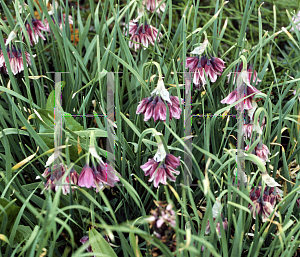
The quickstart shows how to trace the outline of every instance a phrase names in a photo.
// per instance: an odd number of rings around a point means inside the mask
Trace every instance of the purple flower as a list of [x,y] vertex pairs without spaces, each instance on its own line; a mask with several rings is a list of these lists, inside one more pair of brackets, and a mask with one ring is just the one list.
[[[257,71],[252,69],[254,68],[250,65],[248,65],[247,68],[247,78],[250,84],[251,84],[251,83],[256,81],[255,85],[259,84],[257,83],[262,81],[261,80],[257,78]],[[238,77],[240,72],[243,70],[243,63],[241,63],[236,69],[235,75],[233,79],[233,83],[235,83],[236,76],[237,77]],[[230,74],[226,75],[229,77],[228,80],[228,84],[230,79],[230,75]],[[251,81],[252,73],[253,75],[253,81]]]
[[[256,219],[256,213],[260,215],[261,213],[262,217],[262,221],[265,222],[269,219],[268,218],[272,212],[273,212],[274,208],[270,202],[266,201],[260,196],[257,199],[253,201],[254,205],[254,209],[250,203],[248,207],[253,214],[253,218]],[[278,215],[275,211],[275,215],[277,216]]]
[[[227,231],[228,227],[228,225],[227,218],[223,218],[222,215],[221,213],[221,215],[223,228]],[[205,231],[205,234],[209,234],[210,232],[210,226],[209,221],[208,219]],[[220,238],[221,238],[220,223],[221,222],[217,222],[216,227],[217,230]],[[214,216],[213,221],[215,224],[215,219],[216,219]]]
[[225,63],[222,59],[215,57],[211,57],[211,59],[207,58],[205,55],[200,58],[199,56],[193,57],[187,57],[186,60],[186,67],[194,74],[193,78],[193,82],[195,86],[195,88],[200,89],[200,83],[202,86],[206,84],[206,80],[205,78],[204,71],[211,82],[215,82],[218,76],[222,75],[223,70],[225,67],[224,63]]
[[[47,19],[45,19],[44,22],[45,27],[47,32],[50,32],[50,27],[49,23]],[[64,29],[63,28],[61,16],[59,14],[58,19],[60,30]],[[73,19],[71,15],[68,15],[69,25],[73,25]],[[66,14],[63,14],[63,22],[65,23]],[[51,15],[50,16],[52,19],[55,24],[55,22],[54,17],[55,16]]]
[[105,163],[100,163],[97,168],[95,175],[96,180],[98,183],[102,183],[106,184],[111,187],[114,187],[115,183],[118,182],[119,182],[119,178],[116,176],[116,172],[114,170],[109,164]]
[[[70,181],[68,175],[65,180],[66,181],[62,181],[62,177],[64,176],[67,169],[67,166],[66,166],[61,163],[58,168],[57,164],[55,164],[52,168],[51,170],[51,167],[46,168],[42,176],[47,179],[47,181],[45,185],[45,189],[48,190],[57,191],[60,185],[62,188],[62,193],[65,195],[69,193],[70,191]],[[71,184],[76,185],[77,185],[77,183],[78,173],[72,168],[70,173],[71,183]],[[39,176],[37,176],[36,179],[39,179]],[[43,192],[44,191],[40,192],[43,193]]]
[[[266,164],[266,162],[269,162],[268,156],[270,153],[270,152],[267,146],[263,144],[261,146],[257,145],[254,150],[255,151],[255,155],[260,158],[263,163]],[[248,151],[249,150],[249,146],[248,144],[245,148],[245,151]]]
[[81,238],[80,241],[82,244],[87,244],[88,245],[86,249],[88,253],[89,252],[93,252],[92,249],[91,245],[88,243],[89,239],[89,237],[87,236],[85,236]]
[[[41,32],[42,31],[47,31],[47,28],[43,25],[42,21],[35,19],[33,19],[32,22],[32,30],[29,23],[25,24],[26,28],[29,38],[31,47],[33,45],[32,43],[36,44],[38,41],[39,37],[41,37],[44,41],[45,39],[45,38]],[[23,34],[23,40],[25,43],[25,38]]]
[[[137,108],[136,114],[140,114],[140,113],[144,114],[144,121],[148,121],[152,116],[155,122],[158,120],[165,121],[166,121],[167,111],[166,105],[161,97],[161,96],[156,95],[158,96],[153,96],[142,99]],[[179,98],[176,96],[170,96],[170,99],[171,103],[167,103],[169,110],[169,114],[170,122],[174,116],[175,119],[180,119],[181,111],[182,111],[180,107]],[[181,103],[183,104],[183,99],[181,99]]]
[[167,184],[167,178],[171,181],[175,182],[176,178],[173,174],[173,173],[177,175],[181,172],[174,170],[179,166],[180,162],[180,158],[176,157],[171,154],[167,154],[165,158],[162,162],[157,162],[153,159],[149,159],[145,164],[141,166],[141,168],[144,172],[146,176],[150,176],[149,182],[153,181],[154,179],[154,187],[158,187],[159,183],[161,183],[165,185]]
[[[12,46],[11,49],[8,46],[6,49],[8,56],[9,60],[9,64],[11,68],[13,74],[15,75],[18,73],[19,73],[24,70],[23,59],[21,50],[16,47]],[[4,57],[2,50],[1,49],[0,58],[0,68],[4,69],[7,74],[8,72],[7,65],[6,65]],[[28,65],[31,65],[31,60],[30,55],[29,53],[25,51],[24,53],[26,60],[25,62],[28,68]],[[33,58],[35,56],[34,54]]]
[[[151,12],[153,13],[157,7],[162,1],[163,0],[143,0],[143,4],[146,5],[146,9]],[[161,12],[165,12],[166,4],[164,3],[162,3],[158,9],[156,10],[157,14],[158,12],[159,14],[161,9]]]
[[78,186],[83,187],[84,187],[88,188],[93,187],[95,188],[96,186],[94,181],[95,179],[94,171],[86,164],[84,168],[82,170],[79,177],[78,182]]
[[[244,103],[244,110],[250,110],[253,108],[251,102],[254,96],[255,95],[253,95],[249,97],[245,99],[244,98],[244,102],[242,101],[238,104],[235,105],[236,110],[242,110],[242,106]],[[237,89],[233,90],[228,96],[221,101],[221,103],[230,105],[234,103],[240,99],[238,99]],[[244,91],[244,97],[245,97],[254,93],[262,93],[254,87],[252,86],[246,86],[248,85],[244,86],[247,87],[247,92],[245,93]]]
[[140,48],[140,44],[142,44],[145,48],[149,46],[150,42],[153,46],[156,39],[157,38],[157,42],[160,42],[160,38],[163,34],[161,33],[157,36],[158,32],[158,30],[154,27],[146,23],[144,24],[139,24],[139,22],[130,21],[129,24],[129,34],[131,35],[129,43],[129,47],[131,48],[134,46],[135,51],[136,51]]

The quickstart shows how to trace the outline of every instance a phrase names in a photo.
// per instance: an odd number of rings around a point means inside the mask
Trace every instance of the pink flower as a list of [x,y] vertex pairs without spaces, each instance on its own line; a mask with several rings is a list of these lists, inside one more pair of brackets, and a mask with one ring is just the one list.
[[[59,167],[58,167],[56,163],[51,170],[51,167],[46,168],[42,176],[47,179],[47,181],[45,185],[45,189],[54,191],[53,190],[57,191],[60,186],[62,187],[62,193],[65,195],[70,192],[70,181],[68,175],[65,180],[66,181],[62,181],[62,177],[64,176],[67,169],[67,166],[66,166],[61,163]],[[71,184],[77,185],[77,181],[78,175],[76,171],[72,168],[70,172],[71,182]],[[40,177],[38,176],[35,178],[37,179]]]
[[[13,46],[12,46],[11,50],[8,46],[6,50],[9,58],[9,64],[11,68],[13,74],[15,75],[18,73],[19,73],[24,70],[22,53],[21,50]],[[2,68],[4,69],[7,74],[8,72],[7,65],[6,65],[3,53],[1,50],[0,57],[0,68]],[[24,53],[26,60],[26,66],[31,65],[31,60],[30,55],[29,53],[25,51]],[[34,54],[33,58],[35,56]]]
[[91,245],[88,243],[89,239],[89,236],[85,236],[81,238],[80,241],[82,244],[87,244],[87,249],[86,247],[87,252],[93,252],[92,249]]
[[115,183],[118,182],[119,182],[119,178],[116,175],[116,173],[113,168],[109,164],[105,163],[100,163],[97,168],[97,170],[95,173],[96,181],[102,183],[106,184],[111,187],[114,187]]
[[222,73],[224,68],[225,68],[224,63],[225,63],[222,59],[215,57],[211,57],[211,59],[207,58],[204,54],[200,59],[199,56],[195,57],[187,57],[186,60],[186,67],[194,74],[193,79],[193,85],[194,83],[196,89],[200,90],[200,84],[205,86],[206,82],[204,71],[205,71],[206,75],[210,80],[211,82],[215,82],[218,75],[219,77]]
[[152,46],[157,39],[157,42],[160,42],[160,36],[161,38],[162,34],[161,32],[157,37],[158,31],[156,28],[146,23],[144,24],[139,24],[138,22],[130,21],[129,24],[129,34],[131,35],[129,43],[130,48],[134,47],[135,51],[136,51],[140,48],[140,44],[141,44],[146,48],[148,47],[151,42]]
[[[152,116],[155,122],[158,120],[165,121],[166,121],[167,111],[166,105],[165,103],[160,96],[156,95],[158,96],[153,96],[142,99],[137,108],[136,114],[140,114],[140,113],[144,114],[144,121],[148,121]],[[169,110],[169,118],[171,121],[173,117],[176,119],[180,119],[181,111],[182,111],[180,107],[179,98],[176,96],[170,96],[170,99],[171,103],[167,103]],[[183,99],[181,99],[181,103],[183,104]]]
[[84,168],[82,170],[79,177],[78,182],[78,186],[83,187],[89,188],[92,187],[96,187],[94,180],[95,180],[95,176],[93,170],[86,164]]
[[[41,37],[44,41],[45,39],[45,38],[41,32],[42,31],[47,31],[47,28],[43,25],[42,21],[34,19],[32,21],[32,25],[33,31],[31,28],[29,23],[28,23],[25,25],[26,27],[30,42],[31,47],[33,45],[32,43],[36,44],[38,41],[39,37]],[[25,38],[23,34],[23,40],[25,43]]]
[[[269,162],[268,156],[270,153],[268,147],[266,145],[262,144],[261,148],[259,145],[255,147],[254,152],[255,150],[255,155],[260,158],[263,163],[266,164],[266,162]],[[248,151],[249,150],[249,146],[248,144],[245,148],[245,151]]]
[[154,187],[158,187],[159,183],[161,183],[165,185],[167,184],[167,178],[171,181],[175,182],[176,178],[173,174],[173,173],[177,175],[181,172],[174,170],[179,166],[180,162],[179,158],[176,157],[171,154],[167,154],[165,158],[162,162],[157,162],[153,159],[149,159],[145,164],[141,166],[141,168],[144,172],[146,177],[150,175],[149,183],[150,182],[154,180]]
[[[50,27],[49,23],[47,19],[45,19],[44,22],[46,30],[46,31],[50,32]],[[60,30],[64,29],[63,28],[61,16],[59,14],[58,19]],[[71,15],[68,15],[68,17],[69,25],[73,25],[73,19]],[[63,21],[65,24],[65,20],[66,14],[63,14]],[[54,17],[55,16],[51,15],[50,16],[52,19],[55,24],[55,22]]]
[[[257,72],[255,69],[253,72],[253,67],[250,65],[248,65],[247,68],[247,75],[249,83],[251,84],[256,81],[255,85],[259,84],[257,83],[262,81],[261,80],[257,78]],[[236,69],[236,71],[234,75],[233,82],[234,83],[235,83],[235,79],[239,76],[239,74],[243,69],[243,63],[241,63]],[[226,75],[229,77],[228,80],[228,84],[230,79],[230,75],[230,74]],[[253,75],[253,81],[251,81],[252,73]]]
[[[252,109],[252,105],[251,102],[253,98],[256,93],[260,93],[262,93],[255,88],[255,87],[246,85],[245,87],[247,87],[247,92],[244,92],[244,97],[245,97],[254,93],[255,93],[255,94],[245,99],[244,98],[244,102],[242,101],[238,104],[235,105],[236,110],[242,110],[242,105],[244,105],[244,110],[250,110]],[[237,89],[233,90],[228,96],[221,101],[221,103],[230,105],[234,103],[240,99],[238,99]]]
[[[253,201],[254,205],[254,208],[250,203],[248,207],[253,214],[253,218],[256,219],[256,213],[260,215],[261,213],[262,217],[262,221],[265,222],[269,219],[268,218],[273,211],[274,209],[270,202],[266,201],[260,196],[257,199]],[[275,211],[275,215],[277,216],[278,215]]]
[[[163,0],[143,0],[143,4],[146,5],[147,10],[151,12],[154,12],[157,7],[162,1]],[[165,12],[166,3],[162,3],[158,9],[156,10],[157,14],[158,12],[159,14],[161,9],[161,12]]]
[[[221,215],[223,228],[227,231],[228,227],[228,225],[227,218],[223,218],[222,215],[221,213]],[[211,230],[210,231],[210,226],[209,221],[208,219],[205,231],[205,234],[209,234]],[[221,238],[220,223],[221,222],[217,222],[216,227],[217,230],[220,238]],[[215,223],[215,219],[217,218],[213,218],[213,222]]]

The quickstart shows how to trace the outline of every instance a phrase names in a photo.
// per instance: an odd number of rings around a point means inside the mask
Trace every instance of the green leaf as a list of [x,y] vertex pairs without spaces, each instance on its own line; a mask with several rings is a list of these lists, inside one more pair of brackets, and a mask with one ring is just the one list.
[[116,253],[114,251],[108,243],[98,231],[94,228],[89,231],[89,241],[90,241],[93,252],[97,253],[106,254],[107,256],[114,257],[114,256],[117,257]]
[[27,240],[32,233],[32,228],[31,230],[30,226],[18,225],[15,237],[14,236],[14,240],[13,247],[15,247],[21,242],[24,240]]
[[7,233],[12,228],[16,218],[20,210],[20,207],[17,206],[12,203],[16,201],[13,201],[9,202],[9,201],[3,198],[0,198],[0,203],[1,207],[5,209],[3,212],[1,209],[0,216],[0,224],[2,224],[5,215],[4,212],[5,212],[7,216],[6,231]]

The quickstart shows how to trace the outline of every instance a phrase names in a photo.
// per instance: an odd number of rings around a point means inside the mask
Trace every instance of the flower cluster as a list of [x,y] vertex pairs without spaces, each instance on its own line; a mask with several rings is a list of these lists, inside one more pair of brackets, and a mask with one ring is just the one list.
[[[227,218],[224,218],[221,213],[222,222],[223,228],[223,229],[227,231],[228,227],[228,225]],[[208,219],[205,231],[205,234],[209,234],[210,232],[210,226],[209,221]],[[216,227],[217,230],[220,238],[221,238],[220,223],[221,222],[217,222]],[[216,219],[214,216],[213,221],[215,224],[215,219]]]
[[[268,148],[266,145],[262,144],[259,143],[254,149],[254,153],[256,156],[260,158],[263,163],[266,164],[266,162],[269,162],[268,156],[270,153],[269,149]],[[248,151],[249,150],[249,146],[248,144],[245,148],[245,151]]]
[[[60,30],[63,30],[63,22],[65,25],[66,14],[63,14],[63,16],[61,19],[61,15],[58,15],[58,21]],[[47,32],[50,32],[50,27],[49,23],[47,19],[44,20],[45,27]],[[73,25],[73,19],[71,15],[68,15],[68,19],[69,25]],[[51,16],[53,22],[55,23],[55,20],[53,15],[50,15],[50,18]]]
[[154,158],[156,157],[155,155],[153,159],[149,159],[145,164],[141,166],[141,169],[145,172],[145,176],[150,176],[149,182],[153,181],[154,179],[154,187],[158,187],[159,183],[161,183],[165,185],[167,184],[167,178],[171,181],[175,182],[176,178],[173,174],[179,175],[179,171],[175,170],[180,164],[180,158],[175,156],[171,154],[166,154],[165,158],[161,162],[161,160]]
[[[47,31],[47,29],[42,22],[42,21],[36,19],[32,19],[31,25],[28,21],[25,26],[29,37],[30,44],[32,47],[33,43],[36,44],[38,43],[39,37],[43,39],[43,40],[47,40],[46,39],[41,32],[43,31]],[[23,34],[23,40],[25,43],[25,37]]]
[[[12,45],[11,47],[7,46],[6,49],[5,49],[8,55],[9,60],[9,64],[11,68],[13,74],[15,75],[19,73],[24,70],[24,67],[22,53],[20,49],[19,48]],[[3,51],[0,46],[0,68],[2,72],[8,73],[7,65],[5,62]],[[31,58],[29,53],[25,51],[24,50],[25,60],[26,66],[31,65]],[[6,42],[6,39],[4,39],[4,42]],[[35,55],[32,56],[35,57]]]
[[[163,202],[155,202],[157,206],[156,210],[151,210],[151,216],[146,220],[150,223],[150,227],[153,232],[153,235],[159,239],[159,240],[169,248],[172,253],[176,250],[176,235],[174,229],[176,225],[176,216],[175,212],[172,208],[172,204],[167,204]],[[152,256],[161,256],[160,250],[157,248],[152,248],[151,255]]]
[[225,63],[222,59],[215,57],[213,57],[209,58],[205,55],[200,58],[200,56],[192,57],[187,57],[186,60],[186,66],[193,75],[193,83],[198,90],[200,90],[200,86],[203,85],[207,84],[204,72],[206,73],[207,78],[209,78],[211,82],[215,82],[217,79],[217,77],[221,75],[225,67],[224,63]]
[[[276,187],[266,187],[262,195],[261,194],[262,187],[260,184],[258,187],[254,188],[251,189],[250,194],[250,198],[254,204],[254,208],[250,203],[248,207],[253,214],[253,218],[256,219],[256,213],[260,215],[261,213],[262,217],[262,221],[265,222],[269,219],[268,218],[273,211],[276,203],[276,201],[281,201],[282,199],[280,195],[280,190]],[[275,215],[277,216],[278,215],[275,211]]]
[[141,43],[146,49],[150,44],[154,45],[154,43],[157,37],[157,42],[160,42],[160,38],[162,35],[160,32],[158,35],[158,30],[154,27],[146,23],[145,24],[141,24],[137,21],[130,21],[129,24],[129,34],[131,35],[129,43],[129,47],[132,49],[133,45],[136,52],[139,48]]
[[[142,113],[144,116],[144,121],[148,121],[152,116],[155,122],[158,120],[165,121],[166,121],[167,114],[167,110],[166,105],[161,96],[149,96],[151,97],[144,98],[139,104],[137,108],[136,114],[138,114]],[[180,116],[182,111],[180,107],[179,98],[176,96],[170,96],[170,102],[167,102],[167,103],[169,110],[169,116],[170,122],[174,116],[175,119],[180,119]],[[183,99],[181,99],[181,103],[183,104]]]
[[[147,10],[153,13],[154,12],[156,11],[158,13],[163,12],[161,13],[165,12],[166,4],[164,3],[160,3],[163,1],[161,0],[143,0],[143,5],[145,5]],[[157,7],[159,6],[159,8],[157,8]],[[156,10],[156,7],[157,9],[158,10]]]
[[[51,167],[47,167],[42,175],[47,181],[45,184],[45,188],[43,189],[50,190],[48,189],[57,191],[60,185],[61,187],[62,185],[62,191],[64,195],[71,192],[70,191],[70,184],[73,185],[77,185],[78,181],[78,173],[73,169],[71,169],[70,174],[70,181],[68,175],[64,181],[62,181],[63,176],[68,168],[67,167],[67,166],[61,163],[60,165],[55,164],[51,169]],[[41,177],[37,176],[36,178],[37,180]],[[41,195],[43,192],[42,190]]]
[[[111,166],[105,163],[101,163],[96,167],[90,168],[87,164],[82,170],[80,175],[72,168],[69,175],[63,182],[62,179],[64,175],[67,170],[67,166],[61,163],[59,166],[56,164],[52,167],[47,167],[42,175],[47,181],[45,184],[45,190],[53,190],[57,191],[59,186],[62,186],[62,191],[64,195],[70,192],[70,184],[76,186],[84,187],[89,188],[96,188],[96,192],[98,192],[98,188],[102,189],[106,186],[114,187],[115,183],[119,181],[119,179],[116,175],[116,173]],[[41,177],[37,176],[37,180]]]

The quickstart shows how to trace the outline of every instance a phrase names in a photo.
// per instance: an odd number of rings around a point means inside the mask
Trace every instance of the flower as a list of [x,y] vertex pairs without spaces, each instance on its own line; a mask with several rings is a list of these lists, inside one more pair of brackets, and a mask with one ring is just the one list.
[[[250,138],[251,138],[252,131],[257,131],[257,129],[261,129],[259,130],[263,131],[263,129],[266,123],[265,122],[265,117],[264,117],[262,122],[262,126],[260,128],[259,125],[255,125],[250,123],[248,124],[243,124],[243,131],[245,139]],[[259,124],[259,120],[258,118],[258,122]]]
[[[228,225],[227,218],[223,218],[222,215],[221,213],[221,215],[223,228],[227,231],[228,227]],[[205,234],[209,234],[210,232],[210,226],[209,221],[208,219],[205,231]],[[221,238],[220,223],[221,222],[217,222],[216,227],[216,231],[217,229],[220,238]],[[213,221],[215,224],[215,219],[216,219],[214,216]]]
[[96,188],[95,181],[94,183],[95,177],[93,169],[88,166],[88,164],[86,164],[82,170],[79,177],[78,182],[78,186],[83,187],[89,188],[92,187]]
[[[266,162],[269,162],[268,156],[270,153],[270,152],[267,146],[263,144],[261,146],[257,145],[254,150],[255,153],[254,154],[261,159],[261,160],[264,164],[265,166]],[[248,145],[245,147],[245,151],[248,151],[249,149],[249,145]]]
[[146,23],[144,24],[139,24],[139,22],[137,21],[133,21],[133,20],[129,22],[129,34],[131,35],[129,43],[129,47],[132,49],[133,45],[136,52],[139,48],[141,43],[145,48],[144,49],[148,47],[150,42],[154,47],[154,43],[157,37],[157,42],[160,42],[160,37],[163,35],[160,32],[158,36],[158,30],[154,27]]
[[[116,176],[116,172],[114,170],[112,166],[106,163],[103,162],[99,164],[95,173],[95,177],[97,182],[99,183],[103,183],[111,187],[114,187],[115,183],[118,182],[119,182],[119,178]],[[97,190],[98,192],[98,189]]]
[[92,168],[87,165],[89,164],[86,164],[84,168],[83,168],[78,180],[78,185],[81,187],[91,188],[96,188],[96,192],[99,192],[98,188],[102,189],[104,186],[104,184],[108,186],[114,187],[114,184],[119,181],[119,178],[115,175],[119,173],[114,171],[114,170],[109,164],[105,163],[101,160],[100,162],[97,167],[97,168],[93,166]]
[[175,170],[180,163],[180,158],[176,157],[171,154],[166,154],[166,156],[164,160],[158,162],[153,159],[149,159],[147,160],[149,161],[142,165],[141,164],[141,168],[144,172],[146,177],[150,175],[149,183],[150,182],[154,180],[154,187],[158,187],[159,183],[161,183],[165,185],[167,184],[167,178],[171,181],[175,182],[176,178],[173,174],[179,175],[179,171]]
[[[238,110],[242,111],[242,109],[246,110],[250,110],[253,108],[252,105],[252,100],[254,96],[255,95],[253,95],[249,97],[245,99],[244,98],[244,102],[242,101],[238,104],[235,105],[236,110]],[[230,105],[234,103],[239,100],[238,97],[237,89],[233,90],[228,96],[221,101],[221,103]],[[251,85],[249,86],[246,85],[245,87],[247,87],[247,92],[244,92],[244,97],[245,97],[254,93],[254,94],[261,93],[261,92]],[[244,104],[244,106],[242,105]],[[242,107],[243,106],[243,109]]]
[[[257,83],[262,81],[261,80],[257,78],[257,71],[253,69],[252,65],[247,65],[247,77],[248,81],[250,84],[252,83],[251,78],[253,73],[253,82],[257,81],[256,82],[255,85],[259,84]],[[233,83],[235,83],[236,76],[237,77],[238,77],[240,73],[243,69],[243,63],[241,63],[236,69],[235,75],[233,79]],[[226,75],[229,77],[228,80],[228,84],[230,79],[230,75],[230,74]]]
[[[44,26],[45,24],[46,31],[50,32],[50,27],[49,23],[47,19],[44,20]],[[62,20],[60,15],[58,15],[58,21],[60,29],[61,30],[63,29]],[[69,25],[73,25],[73,19],[71,15],[68,15],[68,17]],[[63,22],[65,23],[66,14],[63,14]],[[52,19],[55,24],[55,22],[54,17],[55,16],[51,15],[50,16]]]
[[[146,9],[151,12],[154,12],[156,8],[162,1],[163,0],[143,0],[143,5],[146,5]],[[165,12],[166,4],[164,3],[162,3],[159,8],[157,8],[156,12],[159,14],[161,9],[161,12]]]
[[[254,208],[250,203],[248,207],[253,214],[253,218],[256,219],[256,213],[262,215],[262,221],[265,222],[269,219],[268,218],[272,212],[273,212],[274,208],[270,202],[266,201],[260,196],[255,200],[253,201],[254,205]],[[275,215],[278,216],[278,215],[275,211]]]
[[[12,72],[15,76],[18,72],[19,73],[24,70],[23,59],[21,50],[14,46],[11,46],[11,48],[9,47],[6,48],[7,54],[8,54],[9,62]],[[1,49],[0,56],[0,68],[2,68],[7,74],[8,72],[7,65],[6,65],[4,57],[2,50]],[[25,59],[26,57],[26,62],[25,62],[28,68],[28,65],[31,65],[31,60],[30,55],[28,52],[24,51]],[[32,56],[35,57],[35,55]]]
[[[163,97],[156,95],[158,96],[153,96],[142,99],[137,108],[136,114],[138,114],[142,113],[145,117],[144,116],[144,121],[148,121],[152,116],[155,122],[158,120],[165,121],[166,121],[167,112],[166,105],[162,98]],[[181,111],[182,111],[180,107],[179,98],[176,96],[169,96],[171,103],[167,103],[169,110],[169,116],[170,122],[174,116],[175,119],[180,119]],[[183,99],[181,99],[182,105],[183,103]]]
[[[295,17],[294,15],[292,19],[292,20],[295,24],[296,29],[299,30],[300,30],[300,22],[299,24],[300,20],[300,10]],[[292,33],[294,30],[293,26],[290,30]]]
[[93,252],[92,249],[92,248],[88,241],[89,241],[89,236],[83,236],[80,240],[80,241],[82,244],[86,244],[87,245],[87,249],[86,247],[87,252]]
[[186,60],[186,67],[194,74],[193,81],[195,88],[200,89],[200,82],[202,86],[206,84],[206,81],[204,73],[204,70],[208,79],[209,77],[211,82],[215,82],[218,75],[219,77],[222,73],[224,68],[225,68],[224,63],[225,63],[222,59],[215,57],[211,57],[211,59],[207,58],[205,55],[200,58],[199,56],[193,57],[187,57]]
[[[293,92],[294,95],[296,95],[296,88]],[[299,100],[300,102],[300,92],[298,95]]]
[[[61,163],[59,166],[56,164],[51,168],[52,167],[47,167],[42,175],[43,177],[47,179],[47,181],[44,189],[48,190],[51,189],[53,192],[53,190],[57,191],[60,185],[61,187],[62,185],[62,191],[64,195],[71,192],[70,191],[70,181],[68,175],[63,183],[62,178],[64,176],[67,169],[67,166]],[[71,184],[76,185],[77,185],[78,173],[72,168],[70,172]],[[41,177],[37,176],[36,178],[37,180]],[[44,190],[41,192],[42,194]]]
[[[159,201],[155,203],[157,207],[155,210],[150,210],[151,216],[147,220],[150,224],[151,231],[153,231],[153,235],[157,238],[173,252],[176,250],[176,235],[174,229],[176,225],[176,213],[172,208],[172,204],[167,204],[163,202]],[[151,256],[161,256],[161,251],[157,248],[153,247],[151,251]]]
[[[42,31],[47,31],[47,28],[43,25],[42,21],[36,19],[32,19],[32,30],[30,24],[28,23],[24,26],[26,26],[26,28],[29,38],[30,43],[31,47],[33,42],[35,44],[39,42],[38,41],[39,37],[40,37],[44,40],[46,39],[41,32]],[[23,40],[25,43],[25,38],[23,34]]]

